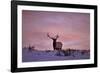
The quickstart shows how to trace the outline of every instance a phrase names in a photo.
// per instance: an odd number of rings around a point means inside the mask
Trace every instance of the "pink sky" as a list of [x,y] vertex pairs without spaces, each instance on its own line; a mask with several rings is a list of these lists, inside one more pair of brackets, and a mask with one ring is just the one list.
[[35,46],[35,49],[42,50],[49,50],[47,49],[51,50],[53,49],[52,44],[53,41],[47,37],[47,33],[49,32],[51,36],[53,36],[57,34],[59,35],[59,37],[57,41],[59,41],[63,43],[63,47],[61,48],[65,49],[69,48],[78,49],[90,49],[90,14],[86,13],[79,13],[63,12],[56,12],[40,11],[35,11],[23,10],[22,13],[22,46],[25,47],[29,46],[29,45],[33,46],[31,45]]

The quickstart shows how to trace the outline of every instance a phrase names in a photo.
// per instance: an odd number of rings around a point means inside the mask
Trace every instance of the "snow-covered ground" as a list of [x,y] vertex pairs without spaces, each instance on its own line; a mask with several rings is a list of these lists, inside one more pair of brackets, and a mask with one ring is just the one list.
[[62,51],[64,50],[60,51],[48,51],[50,50],[46,51],[38,51],[34,50],[34,51],[27,49],[23,49],[22,52],[22,62],[29,62],[42,61],[50,61],[63,60],[75,60],[88,59],[90,58],[90,52],[89,51],[79,50],[72,50]]

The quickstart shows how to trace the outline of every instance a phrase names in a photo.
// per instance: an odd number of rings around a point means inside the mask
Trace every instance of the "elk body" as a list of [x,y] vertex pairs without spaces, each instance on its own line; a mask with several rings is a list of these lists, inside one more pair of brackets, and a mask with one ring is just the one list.
[[62,49],[62,45],[64,45],[60,42],[57,42],[57,40],[59,37],[57,34],[55,37],[51,37],[48,33],[47,35],[48,37],[53,40],[53,49],[56,50],[61,50]]

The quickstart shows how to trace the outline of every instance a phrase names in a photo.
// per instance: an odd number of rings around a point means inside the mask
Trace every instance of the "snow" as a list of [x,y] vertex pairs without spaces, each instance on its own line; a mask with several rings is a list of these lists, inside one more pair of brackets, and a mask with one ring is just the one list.
[[90,58],[90,52],[85,50],[86,51],[82,50],[71,50],[63,51],[65,50],[57,51],[58,50],[50,51],[51,50],[44,51],[30,50],[25,48],[25,50],[23,47],[22,54],[22,62],[30,62],[43,61],[52,61],[65,60],[75,60],[88,59]]

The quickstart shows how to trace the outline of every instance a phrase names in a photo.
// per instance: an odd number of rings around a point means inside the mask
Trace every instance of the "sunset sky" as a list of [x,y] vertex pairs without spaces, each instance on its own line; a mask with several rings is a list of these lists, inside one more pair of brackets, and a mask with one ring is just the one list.
[[60,37],[56,40],[62,42],[63,44],[62,50],[63,49],[71,48],[74,49],[90,49],[90,14],[88,13],[82,13],[62,12],[58,12],[42,11],[35,11],[23,10],[22,13],[22,47],[26,47],[30,45],[31,46],[35,46],[35,49],[40,50],[53,50],[52,42],[54,42],[49,38],[47,37],[47,33],[50,33],[50,36],[55,36],[57,33],[59,36]]

